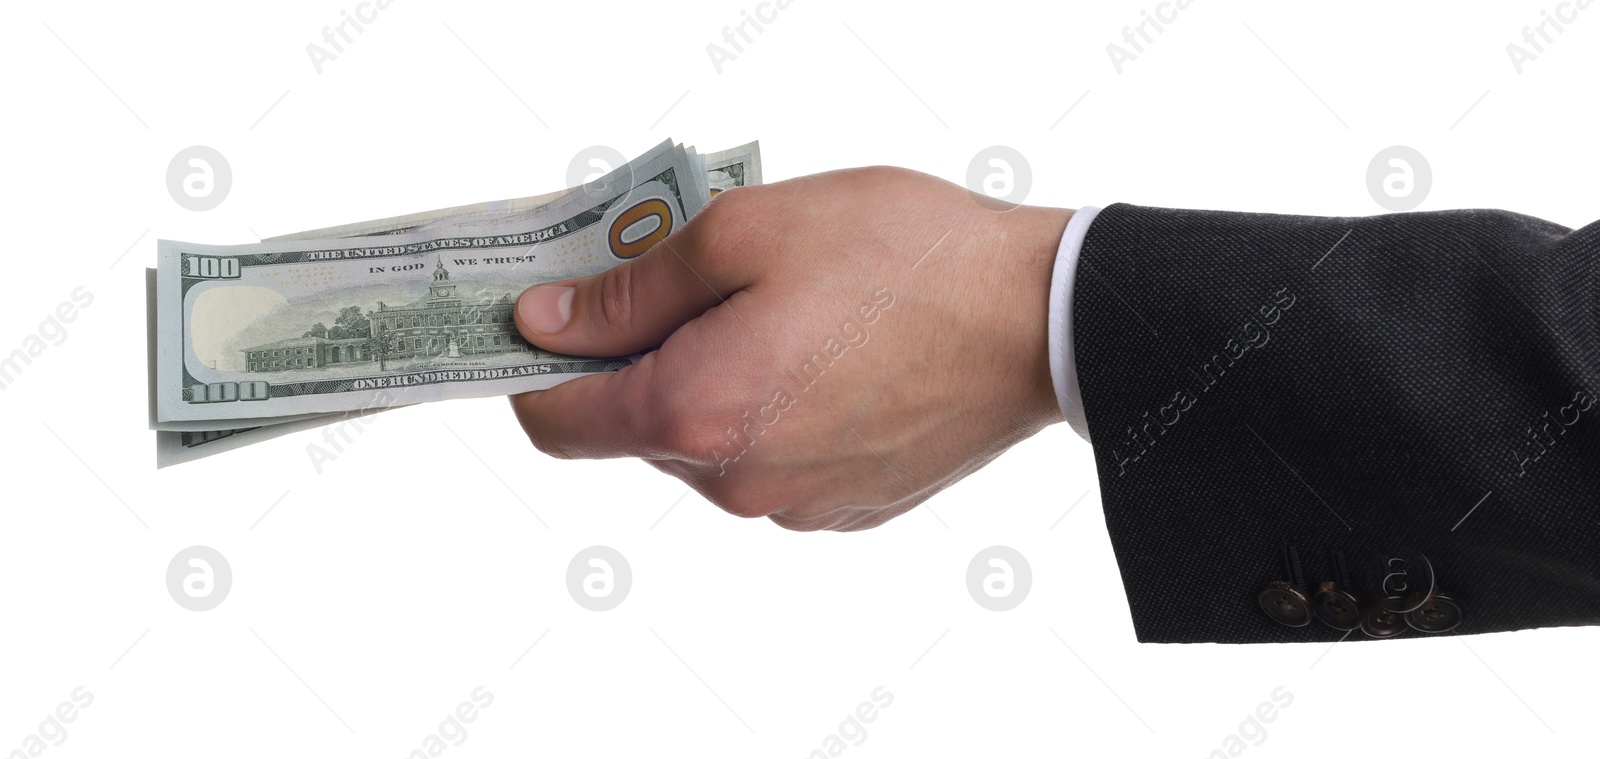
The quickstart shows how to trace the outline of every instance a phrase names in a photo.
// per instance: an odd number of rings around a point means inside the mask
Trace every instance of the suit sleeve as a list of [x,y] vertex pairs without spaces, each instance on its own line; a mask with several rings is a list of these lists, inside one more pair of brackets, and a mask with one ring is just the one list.
[[1600,305],[1600,223],[1577,230],[1502,211],[1470,210],[1339,218],[1162,209],[1119,204],[1103,208],[1084,238],[1075,279],[1072,326],[1077,379],[1095,456],[1105,516],[1137,636],[1141,641],[1235,643],[1356,640],[1395,635],[1332,625],[1313,608],[1309,624],[1268,614],[1263,591],[1281,582],[1312,599],[1334,582],[1369,620],[1384,611],[1409,611],[1439,595],[1455,604],[1460,617],[1442,631],[1416,622],[1399,636],[1454,635],[1600,623]]

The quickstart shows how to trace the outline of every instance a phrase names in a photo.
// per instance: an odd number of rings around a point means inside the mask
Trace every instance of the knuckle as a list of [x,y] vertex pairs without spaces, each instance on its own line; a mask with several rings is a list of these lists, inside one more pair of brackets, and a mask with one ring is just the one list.
[[733,481],[718,489],[714,502],[718,507],[735,516],[746,519],[772,515],[772,507],[759,493],[737,481]]
[[812,532],[832,529],[840,525],[843,519],[838,513],[830,513],[809,517],[800,517],[783,513],[774,513],[768,515],[769,520],[786,530],[798,532]]
[[619,331],[627,329],[632,322],[634,311],[633,286],[635,278],[633,274],[634,264],[630,263],[607,270],[600,278],[598,292],[598,325],[608,330]]
[[692,461],[712,460],[717,446],[723,442],[720,433],[706,424],[704,419],[684,410],[678,405],[668,405],[656,412],[656,428],[652,437],[659,448],[666,454],[680,459]]
[[768,517],[774,524],[787,531],[798,532],[811,532],[816,531],[820,528],[812,523],[787,519],[775,514]]
[[727,513],[740,518],[750,519],[771,515],[778,511],[771,497],[758,479],[743,472],[719,471],[713,466],[710,471],[701,470],[696,487],[708,501]]
[[559,459],[570,459],[573,457],[569,453],[560,446],[549,440],[542,437],[532,430],[528,430],[527,434],[531,443],[535,449],[548,456]]

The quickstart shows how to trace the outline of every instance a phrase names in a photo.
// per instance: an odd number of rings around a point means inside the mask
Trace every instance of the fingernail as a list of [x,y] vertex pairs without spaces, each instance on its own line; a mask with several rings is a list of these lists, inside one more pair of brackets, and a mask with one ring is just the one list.
[[570,321],[575,288],[564,286],[535,286],[522,294],[518,301],[517,308],[524,324],[534,331],[545,334],[554,334],[560,332]]

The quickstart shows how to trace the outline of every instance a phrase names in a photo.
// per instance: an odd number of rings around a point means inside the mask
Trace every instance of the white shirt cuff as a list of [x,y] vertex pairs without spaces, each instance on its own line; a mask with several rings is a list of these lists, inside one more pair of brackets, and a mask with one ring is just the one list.
[[1059,405],[1069,425],[1086,441],[1090,438],[1079,389],[1072,330],[1073,296],[1078,262],[1087,231],[1101,208],[1087,205],[1072,216],[1061,239],[1054,265],[1049,303],[1048,340],[1051,374]]

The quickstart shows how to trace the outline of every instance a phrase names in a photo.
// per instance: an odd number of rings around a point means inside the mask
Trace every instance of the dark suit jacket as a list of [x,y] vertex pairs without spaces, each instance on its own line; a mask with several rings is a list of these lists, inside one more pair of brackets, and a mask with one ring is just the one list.
[[[1319,622],[1314,599],[1323,581],[1349,592],[1380,633],[1423,603],[1440,628],[1450,626],[1452,598],[1461,619],[1447,636],[1600,622],[1600,222],[1576,231],[1505,211],[1475,210],[1333,218],[1159,209],[1117,204],[1104,209],[1088,231],[1076,274],[1073,333],[1081,393],[1096,459],[1105,514],[1138,639],[1149,642],[1287,642],[1369,638]],[[1310,624],[1298,624],[1296,590],[1312,601]],[[1402,624],[1404,638],[1424,635]]]

